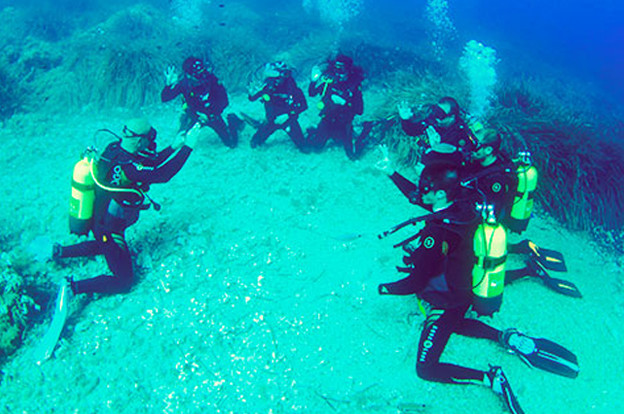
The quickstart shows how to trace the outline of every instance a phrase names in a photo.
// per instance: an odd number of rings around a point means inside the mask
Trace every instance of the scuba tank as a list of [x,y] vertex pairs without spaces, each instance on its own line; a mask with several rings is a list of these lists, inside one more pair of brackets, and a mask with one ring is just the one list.
[[499,310],[502,303],[505,275],[505,269],[507,254],[507,236],[505,228],[496,221],[492,205],[481,206],[484,220],[477,228],[473,240],[473,248],[476,260],[472,270],[473,309],[480,315],[490,315]]
[[518,185],[511,210],[509,215],[508,226],[510,230],[519,233],[525,230],[528,224],[534,205],[534,192],[537,186],[538,176],[537,169],[532,165],[530,152],[520,152],[520,157],[519,164],[516,170],[518,178]]
[[71,195],[69,209],[69,227],[71,233],[79,235],[86,235],[90,231],[93,217],[93,212],[95,196],[95,184],[91,169],[91,162],[95,148],[89,147],[83,154],[81,159],[74,166],[71,184]]

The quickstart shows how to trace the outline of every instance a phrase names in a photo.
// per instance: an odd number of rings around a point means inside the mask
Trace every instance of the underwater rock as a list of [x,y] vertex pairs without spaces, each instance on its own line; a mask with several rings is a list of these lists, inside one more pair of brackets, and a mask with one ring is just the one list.
[[15,352],[21,344],[22,340],[22,334],[27,324],[32,309],[36,309],[39,307],[32,298],[26,293],[24,278],[10,267],[11,260],[7,260],[8,255],[3,255],[3,259],[0,265],[0,361]]

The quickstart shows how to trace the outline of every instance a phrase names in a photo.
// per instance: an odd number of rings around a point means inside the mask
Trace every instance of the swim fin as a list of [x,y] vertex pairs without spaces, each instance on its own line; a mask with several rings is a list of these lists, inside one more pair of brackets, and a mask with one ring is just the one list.
[[533,260],[529,260],[528,267],[532,275],[539,277],[547,287],[557,292],[567,296],[578,298],[583,298],[581,293],[574,283],[561,279],[551,277],[542,266],[541,264]]
[[242,112],[240,114],[241,118],[242,116],[242,121],[243,121],[251,126],[256,129],[257,129],[263,124],[262,121],[257,120],[254,118]]
[[38,364],[40,364],[51,357],[55,348],[66,322],[68,311],[68,303],[70,298],[73,294],[71,290],[69,281],[65,281],[60,287],[57,295],[54,314],[49,328],[35,352],[35,359]]
[[503,398],[503,400],[508,410],[512,414],[524,414],[524,412],[520,406],[518,401],[513,391],[505,374],[500,366],[490,366],[490,371],[486,373],[487,376],[490,382],[490,386],[495,393]]
[[528,254],[538,262],[546,269],[559,272],[568,272],[563,254],[554,250],[539,248],[533,241],[526,239],[518,243],[509,246],[510,253],[521,253]]
[[506,348],[520,357],[527,365],[547,371],[552,373],[571,378],[576,378],[579,372],[579,368],[577,358],[572,352],[560,345],[547,339],[541,338],[533,338],[523,334],[515,329],[511,328],[502,332],[500,338],[500,343]]

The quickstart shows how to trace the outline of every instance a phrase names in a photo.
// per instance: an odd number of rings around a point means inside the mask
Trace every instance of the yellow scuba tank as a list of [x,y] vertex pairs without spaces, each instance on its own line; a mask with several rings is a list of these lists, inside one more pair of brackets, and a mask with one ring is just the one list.
[[75,164],[71,184],[71,196],[69,210],[69,222],[70,232],[79,235],[87,235],[91,227],[95,195],[95,185],[91,171],[91,167],[89,151],[82,157],[83,158]]
[[473,309],[480,315],[490,315],[499,310],[502,303],[505,275],[505,270],[507,254],[507,235],[504,226],[496,222],[492,206],[484,206],[488,209],[484,214],[485,220],[478,226],[473,239],[473,248],[476,260],[472,270]]
[[536,190],[538,179],[538,174],[537,169],[533,166],[528,152],[524,152],[520,154],[520,162],[516,170],[518,178],[518,185],[511,210],[509,215],[508,226],[511,231],[520,233],[526,229],[534,206],[534,191]]

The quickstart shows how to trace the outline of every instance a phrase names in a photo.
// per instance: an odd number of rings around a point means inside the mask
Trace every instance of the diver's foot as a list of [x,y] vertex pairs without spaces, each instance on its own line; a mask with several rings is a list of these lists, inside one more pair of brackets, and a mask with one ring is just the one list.
[[515,414],[524,414],[524,412],[520,406],[518,401],[510,385],[508,380],[500,366],[494,366],[486,373],[492,390],[498,395],[502,397],[510,413]]
[[76,288],[75,283],[72,276],[66,276],[62,282],[60,283],[60,287],[66,289],[67,291],[67,297],[68,301],[72,299],[76,294]]
[[503,331],[500,336],[499,341],[504,347],[514,353],[517,353],[525,356],[533,354],[536,350],[536,345],[534,339],[528,336],[523,334],[514,328],[510,328]]
[[525,363],[531,367],[538,368],[559,375],[571,378],[576,378],[580,371],[577,358],[575,354],[566,348],[550,340],[543,338],[533,338],[523,334],[512,328],[502,332],[499,339],[500,343],[506,348],[521,358]]
[[52,249],[52,260],[56,262],[58,262],[62,257],[63,249],[62,245],[58,243],[54,243]]

